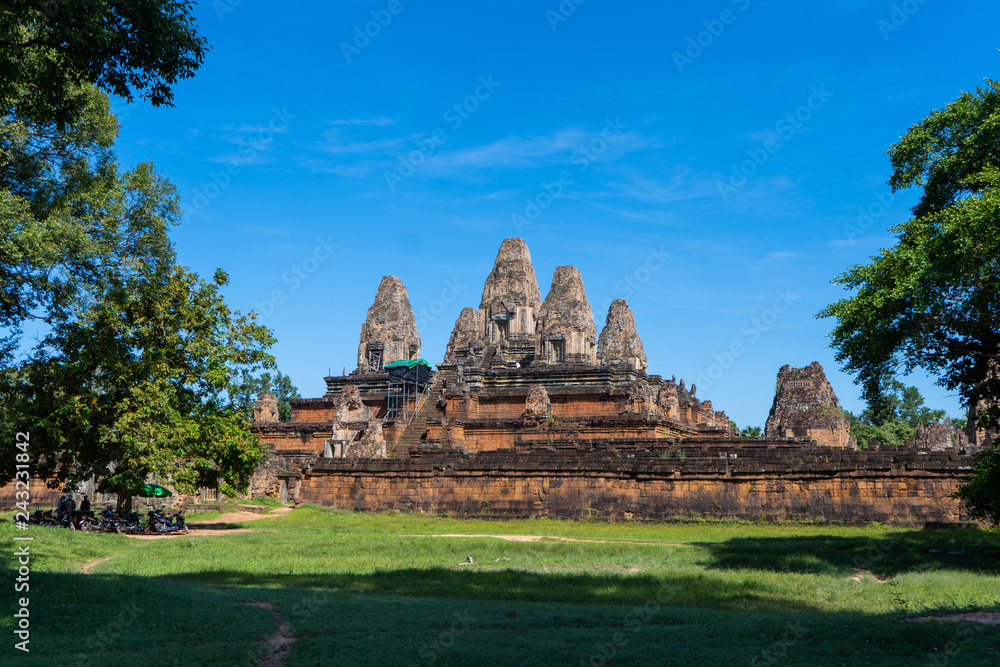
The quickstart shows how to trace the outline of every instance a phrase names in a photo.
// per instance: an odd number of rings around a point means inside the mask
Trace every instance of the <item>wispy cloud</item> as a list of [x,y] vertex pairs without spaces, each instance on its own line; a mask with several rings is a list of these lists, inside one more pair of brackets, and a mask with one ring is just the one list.
[[320,126],[373,126],[382,127],[395,124],[397,121],[394,119],[381,117],[365,119],[360,118],[331,120],[320,124]]
[[[632,152],[652,146],[657,140],[633,131],[625,131],[606,142],[597,132],[578,127],[561,129],[544,136],[511,136],[484,145],[465,148],[439,154],[430,161],[430,165],[442,170],[531,168],[550,166],[554,164],[572,164],[574,157],[580,160],[586,159],[590,162],[612,161]],[[603,142],[603,150],[595,151],[592,147],[595,142]]]
[[[373,136],[373,130],[395,123],[386,119],[328,121],[319,139],[307,148],[307,153],[299,158],[298,164],[314,172],[334,173],[346,176],[365,177],[380,169],[392,169],[401,157],[428,145],[435,146],[420,167],[422,172],[432,175],[469,176],[473,172],[550,167],[554,165],[572,166],[575,159],[582,160],[600,136],[600,130],[590,130],[580,127],[563,128],[545,135],[509,136],[483,144],[452,148],[447,142],[434,145],[431,134],[425,133],[395,136]],[[588,162],[613,161],[635,151],[658,145],[658,139],[633,131],[625,131],[608,141],[598,155],[588,157]]]
[[799,256],[799,253],[784,251],[775,251],[770,253],[759,261],[760,264],[764,264],[777,262],[795,258]]

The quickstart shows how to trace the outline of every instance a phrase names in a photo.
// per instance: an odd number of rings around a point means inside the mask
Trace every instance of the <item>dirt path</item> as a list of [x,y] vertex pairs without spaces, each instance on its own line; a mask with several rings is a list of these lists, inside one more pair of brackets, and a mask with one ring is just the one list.
[[[289,507],[278,507],[267,513],[237,512],[226,513],[212,519],[187,522],[191,536],[204,537],[252,532],[251,528],[232,528],[233,524],[285,515],[293,510]],[[174,532],[165,534],[150,534],[126,535],[132,539],[147,540],[172,539],[189,535],[182,532]]]
[[117,554],[110,556],[94,561],[83,566],[81,570],[82,574],[90,574],[92,568],[99,564],[111,559],[115,557],[120,554]]
[[270,654],[264,659],[263,667],[281,667],[284,663],[291,646],[297,639],[291,635],[291,628],[289,624],[285,623],[271,602],[255,602],[250,605],[270,611],[277,625],[277,631],[267,640],[270,647]]
[[190,526],[192,532],[189,535],[182,532],[176,532],[164,534],[147,534],[125,535],[130,538],[140,540],[150,540],[173,539],[187,536],[202,537],[207,537],[227,535],[239,533],[254,532],[248,528],[231,529],[219,528],[203,528],[196,531],[194,526]]
[[256,513],[243,511],[226,513],[212,519],[186,522],[192,530],[219,530],[219,527],[235,523],[240,523],[285,515],[291,512],[293,508],[287,507],[278,507],[267,513]]
[[588,539],[554,536],[522,535],[487,534],[404,534],[399,537],[438,537],[461,538],[493,538],[518,542],[532,542],[546,540],[587,543],[616,544],[657,545],[666,546],[689,546],[685,544],[657,542],[650,542],[623,540],[606,540]]

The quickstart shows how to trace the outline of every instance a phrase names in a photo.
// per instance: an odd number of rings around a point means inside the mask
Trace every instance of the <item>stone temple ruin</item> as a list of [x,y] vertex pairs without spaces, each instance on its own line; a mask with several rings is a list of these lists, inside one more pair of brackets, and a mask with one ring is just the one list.
[[765,425],[764,435],[768,437],[813,439],[820,444],[838,447],[855,447],[847,420],[842,411],[838,400],[819,363],[815,362],[804,368],[792,368],[787,364],[778,371],[775,399]]
[[[763,439],[741,439],[726,415],[679,380],[651,374],[633,312],[623,299],[612,302],[599,335],[580,271],[575,266],[558,266],[543,301],[526,242],[514,237],[503,241],[484,285],[479,307],[464,307],[455,323],[443,359],[434,370],[420,356],[421,342],[405,286],[398,277],[384,276],[361,328],[356,369],[344,377],[326,377],[327,391],[323,397],[292,401],[292,418],[285,424],[272,417],[270,398],[262,396],[254,413],[254,429],[271,450],[271,459],[256,477],[254,492],[342,507],[521,516],[587,516],[662,518],[671,511],[704,511],[715,507],[736,515],[781,517],[801,513],[848,519],[860,514],[869,520],[895,511],[912,512],[912,503],[880,505],[880,495],[892,481],[905,499],[923,481],[909,474],[894,480],[907,467],[888,453],[884,464],[868,465],[869,452],[859,452],[833,390],[818,362],[804,368],[782,367]],[[935,461],[936,478],[925,480],[937,491],[959,479],[956,451],[906,454],[922,466]],[[868,493],[858,494],[858,470],[875,471]],[[941,516],[954,519],[958,506],[947,506]]]

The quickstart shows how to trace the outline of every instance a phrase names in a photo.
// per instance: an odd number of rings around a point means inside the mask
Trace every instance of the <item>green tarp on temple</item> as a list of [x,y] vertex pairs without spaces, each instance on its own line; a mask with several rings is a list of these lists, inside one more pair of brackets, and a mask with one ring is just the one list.
[[396,367],[401,367],[412,368],[418,364],[421,364],[431,369],[431,365],[426,360],[422,359],[415,360],[399,360],[385,365],[384,368],[388,369]]

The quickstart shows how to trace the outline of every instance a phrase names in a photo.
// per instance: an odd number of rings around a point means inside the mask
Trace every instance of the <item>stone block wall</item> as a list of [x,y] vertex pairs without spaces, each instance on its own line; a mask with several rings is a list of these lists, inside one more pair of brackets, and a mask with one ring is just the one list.
[[303,473],[298,501],[358,511],[391,510],[488,518],[550,517],[554,518],[661,521],[691,514],[774,520],[811,517],[856,524],[876,522],[954,523],[966,520],[957,501],[950,498],[970,470],[971,461],[952,452],[921,453],[910,450],[887,452],[860,452],[778,442],[731,446],[687,440],[661,448],[647,442],[625,441],[598,449],[583,443],[578,449],[534,449],[526,452],[489,451],[471,455],[455,452],[414,451],[410,460],[319,461]]
[[[54,508],[63,492],[59,489],[48,488],[45,480],[37,478],[31,478],[28,483],[30,495],[30,508],[29,515],[36,507],[47,508]],[[0,488],[0,510],[14,510],[18,501],[17,493],[25,491],[12,482]]]

